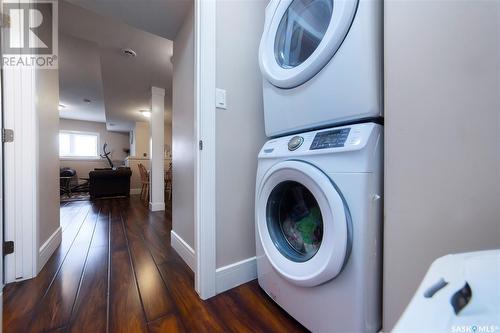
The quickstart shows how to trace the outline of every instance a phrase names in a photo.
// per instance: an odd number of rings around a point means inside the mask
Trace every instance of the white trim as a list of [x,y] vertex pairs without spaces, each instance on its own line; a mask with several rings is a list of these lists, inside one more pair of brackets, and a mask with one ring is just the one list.
[[60,244],[62,240],[62,229],[60,225],[56,230],[39,249],[38,270],[39,272],[47,262],[57,248]]
[[15,252],[4,257],[4,277],[6,283],[28,279],[36,276],[38,268],[38,198],[38,167],[32,160],[38,161],[39,147],[40,143],[38,139],[38,114],[36,110],[36,72],[34,68],[17,67],[3,69],[4,97],[4,126],[14,130],[15,141],[4,145],[4,196],[5,240],[11,240],[15,242]]
[[[4,241],[3,240],[4,220],[4,210],[3,173],[3,144],[0,144],[0,240]],[[3,299],[4,277],[4,268],[3,246],[0,247],[0,279],[1,277],[0,286],[0,322],[4,323],[3,322]],[[3,128],[2,120],[3,106],[3,102],[2,89],[3,83],[0,79],[0,129]],[[4,1],[0,0],[0,7]],[[2,333],[2,327],[0,327],[0,333]]]
[[164,187],[165,168],[164,155],[164,101],[165,89],[156,87],[151,87],[151,110],[150,133],[150,154],[151,158],[150,163],[149,183],[150,202],[149,206],[151,211],[156,211],[165,210],[164,197],[165,192]]
[[165,95],[165,89],[156,87],[153,86],[152,89],[152,95],[154,95],[164,97]]
[[[215,200],[215,122],[216,58],[216,0],[195,0],[195,110],[196,148],[197,153],[195,157],[195,245],[196,258],[195,281],[195,289],[202,299],[210,298],[216,294],[216,223]],[[203,140],[203,151],[197,148],[199,140]]]
[[149,202],[149,207],[150,211],[164,211],[165,209],[165,203],[163,202]]
[[190,247],[188,243],[184,241],[181,237],[172,230],[171,231],[171,246],[179,255],[190,268],[190,269],[194,271],[195,265],[195,253],[194,249]]
[[82,161],[94,162],[103,161],[107,161],[99,156],[59,156],[59,160],[62,161],[75,161],[73,160]]
[[257,268],[256,257],[252,257],[220,268],[216,269],[216,289],[217,293],[221,293],[227,290],[231,289],[240,285],[248,282],[257,278]]
[[98,137],[100,137],[100,133],[98,132],[86,131],[68,130],[64,129],[60,129],[59,132],[60,133],[77,134],[81,134],[94,135]]

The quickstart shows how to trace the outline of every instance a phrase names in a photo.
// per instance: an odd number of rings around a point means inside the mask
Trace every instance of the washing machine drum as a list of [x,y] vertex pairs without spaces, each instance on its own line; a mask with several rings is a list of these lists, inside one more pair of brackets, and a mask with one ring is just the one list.
[[318,285],[330,280],[339,275],[348,260],[352,242],[350,213],[347,206],[336,186],[322,171],[310,164],[298,161],[285,161],[277,164],[267,172],[258,190],[256,208],[257,227],[262,246],[269,261],[276,271],[287,280],[296,285],[309,287]]
[[281,88],[292,88],[300,85],[307,81],[319,72],[330,60],[338,50],[346,36],[353,21],[359,0],[272,0],[266,11],[265,26],[260,45],[259,60],[262,73],[266,79],[274,85]]

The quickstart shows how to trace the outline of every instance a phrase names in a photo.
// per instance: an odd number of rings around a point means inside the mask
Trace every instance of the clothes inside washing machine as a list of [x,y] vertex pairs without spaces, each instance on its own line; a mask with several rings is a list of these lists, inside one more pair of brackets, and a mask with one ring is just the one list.
[[290,245],[299,252],[304,253],[316,253],[321,243],[322,230],[321,217],[320,211],[317,207],[313,207],[303,218],[296,220],[291,217],[286,218],[282,226],[283,232]]
[[303,262],[308,260],[313,257],[320,248],[323,235],[323,222],[321,212],[318,204],[311,192],[304,186],[298,182],[288,181],[277,186],[271,194],[268,203],[268,226],[271,236],[280,252],[293,261]]

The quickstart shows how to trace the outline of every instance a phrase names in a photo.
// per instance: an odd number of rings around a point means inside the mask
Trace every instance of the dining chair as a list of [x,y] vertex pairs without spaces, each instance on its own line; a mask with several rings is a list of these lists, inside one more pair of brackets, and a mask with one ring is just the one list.
[[141,191],[140,196],[141,200],[147,203],[149,199],[149,175],[147,171],[147,170],[142,163],[138,163],[138,168],[140,173],[141,181]]
[[168,200],[171,200],[172,196],[172,166],[171,162],[169,168],[165,173],[165,190],[166,198],[168,198]]

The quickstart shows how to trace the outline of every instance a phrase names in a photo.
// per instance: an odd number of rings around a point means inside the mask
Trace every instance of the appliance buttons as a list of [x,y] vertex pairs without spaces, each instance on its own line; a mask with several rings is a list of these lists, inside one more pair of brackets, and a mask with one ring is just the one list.
[[288,149],[291,151],[293,151],[297,149],[301,146],[304,141],[304,138],[300,136],[295,136],[291,138],[288,143]]

